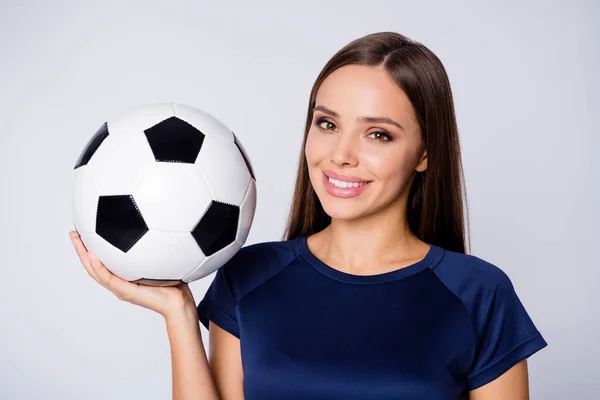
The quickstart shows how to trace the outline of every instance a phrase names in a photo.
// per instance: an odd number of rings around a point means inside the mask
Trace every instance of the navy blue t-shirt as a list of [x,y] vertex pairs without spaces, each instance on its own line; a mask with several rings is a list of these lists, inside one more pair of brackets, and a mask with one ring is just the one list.
[[292,240],[254,244],[244,247],[217,272],[211,285],[197,308],[200,322],[208,328],[209,320],[240,339],[245,400],[298,399],[359,400],[468,399],[468,391],[492,381],[519,361],[548,346],[520,301],[508,276],[499,268],[477,257],[454,252],[432,245],[424,260],[391,272],[367,276],[348,274],[328,266],[311,253],[303,236]]

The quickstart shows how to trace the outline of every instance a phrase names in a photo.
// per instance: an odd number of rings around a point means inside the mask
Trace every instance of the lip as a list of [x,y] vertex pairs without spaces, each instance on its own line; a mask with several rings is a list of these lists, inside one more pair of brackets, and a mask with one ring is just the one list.
[[334,171],[328,170],[324,170],[323,173],[329,177],[339,180],[350,182],[370,182],[369,180],[361,179],[357,177],[344,175],[342,174],[335,173]]
[[[365,181],[369,183],[358,187],[340,188],[336,186],[329,182],[329,177],[324,171],[322,174],[322,181],[325,188],[328,194],[334,197],[341,198],[350,198],[355,197],[359,195],[369,187],[372,181]],[[358,182],[365,182],[364,180],[358,180]],[[338,179],[333,176],[330,178]],[[346,176],[344,180],[349,179]],[[351,182],[357,182],[355,180]]]

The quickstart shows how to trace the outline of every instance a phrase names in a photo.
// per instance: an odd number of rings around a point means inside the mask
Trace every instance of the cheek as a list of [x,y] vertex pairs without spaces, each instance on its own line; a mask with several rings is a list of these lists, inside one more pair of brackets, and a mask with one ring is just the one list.
[[323,159],[325,147],[322,142],[318,137],[318,135],[314,134],[309,131],[306,142],[305,149],[305,156],[307,160],[308,165],[312,166],[316,165]]
[[395,185],[404,182],[410,174],[413,162],[410,154],[404,149],[390,146],[390,148],[383,150],[365,152],[361,160],[368,170],[381,182]]

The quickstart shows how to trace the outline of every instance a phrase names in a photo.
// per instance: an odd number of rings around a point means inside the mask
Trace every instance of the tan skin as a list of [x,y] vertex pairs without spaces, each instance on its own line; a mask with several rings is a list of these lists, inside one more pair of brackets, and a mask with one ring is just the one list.
[[[70,237],[81,263],[89,275],[102,286],[109,290],[119,299],[155,311],[165,318],[172,350],[172,357],[179,368],[173,367],[173,400],[195,398],[233,400],[243,400],[243,377],[239,339],[210,322],[209,343],[210,362],[206,357],[197,320],[196,303],[187,283],[172,287],[154,287],[141,285],[123,280],[110,272],[93,252],[88,251],[76,231],[70,231]],[[192,360],[184,360],[180,353],[191,354]],[[191,334],[193,338],[184,338],[185,334]],[[210,374],[206,373],[209,368]]]
[[[330,226],[308,238],[308,246],[315,255],[330,266],[341,271],[357,275],[371,275],[385,273],[411,264],[423,258],[430,246],[416,237],[408,227],[406,212],[408,190],[417,171],[424,171],[427,167],[427,155],[422,146],[419,128],[412,105],[406,95],[381,68],[351,65],[340,68],[327,77],[317,92],[316,106],[323,107],[315,111],[305,150],[311,182],[325,210],[333,218]],[[76,235],[74,242],[83,264],[93,278],[120,298],[156,311],[168,318],[183,309],[189,310],[196,305],[187,285],[168,288],[145,287],[120,279],[109,272],[96,257],[91,263],[87,260],[85,247]],[[221,400],[243,400],[243,377],[239,339],[210,322],[209,363]],[[492,382],[470,392],[470,400],[529,400],[527,360],[522,360]],[[342,199],[329,195],[325,190],[321,177],[322,170],[329,170],[371,181],[371,186],[358,196],[350,199]],[[359,116],[380,116],[387,117],[399,124],[358,121]]]

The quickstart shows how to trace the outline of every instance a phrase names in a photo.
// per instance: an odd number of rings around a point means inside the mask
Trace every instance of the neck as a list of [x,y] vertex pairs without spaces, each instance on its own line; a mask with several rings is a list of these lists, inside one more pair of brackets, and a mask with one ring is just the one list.
[[309,238],[311,247],[319,256],[332,265],[336,265],[338,269],[352,273],[369,275],[396,269],[403,264],[409,264],[424,257],[430,247],[415,236],[410,229],[406,218],[405,203],[388,208],[368,216],[349,220],[332,219],[331,224],[322,231]]

